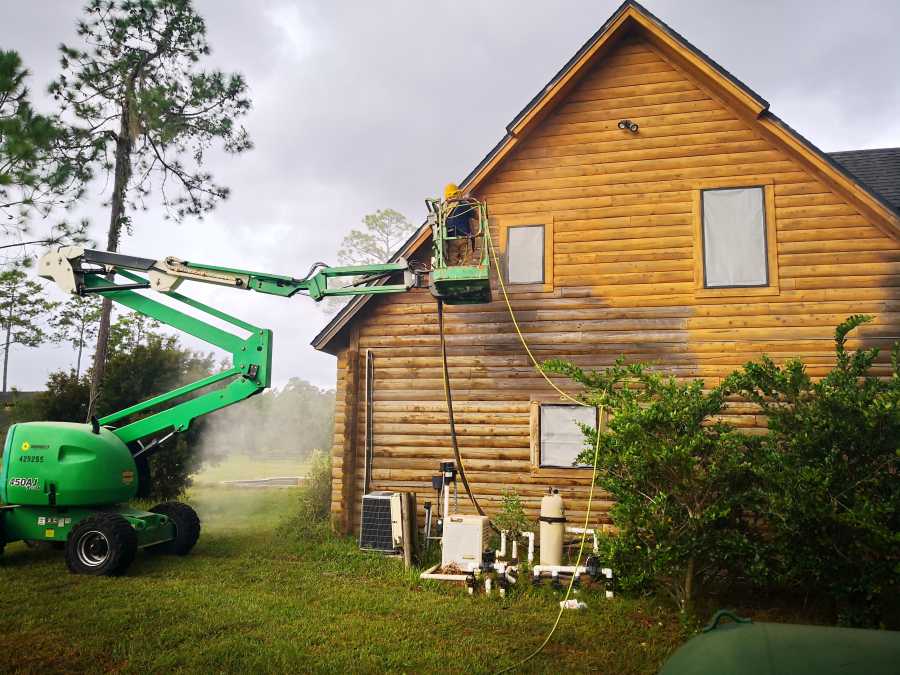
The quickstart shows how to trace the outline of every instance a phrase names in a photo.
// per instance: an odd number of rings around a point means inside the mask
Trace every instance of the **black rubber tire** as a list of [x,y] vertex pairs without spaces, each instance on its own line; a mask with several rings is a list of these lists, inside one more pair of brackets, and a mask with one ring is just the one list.
[[72,573],[100,576],[113,576],[123,574],[134,560],[138,545],[137,534],[126,518],[116,513],[98,513],[79,522],[72,530],[67,539],[65,549],[65,557],[68,568]]
[[165,515],[174,523],[176,533],[174,539],[151,547],[155,551],[183,556],[190,552],[199,538],[201,527],[199,518],[193,508],[186,504],[178,502],[167,502],[155,506],[149,510],[152,512]]

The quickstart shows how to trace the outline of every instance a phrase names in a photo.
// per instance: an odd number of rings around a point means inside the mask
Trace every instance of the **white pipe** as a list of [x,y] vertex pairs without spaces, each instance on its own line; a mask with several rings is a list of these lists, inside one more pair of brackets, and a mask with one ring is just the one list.
[[533,562],[534,558],[534,548],[535,532],[526,532],[525,535],[528,540],[528,548],[527,559],[529,564]]
[[[599,573],[603,576],[612,582],[613,576],[611,568],[602,568]],[[607,589],[605,593],[605,598],[613,598],[615,593],[611,590]]]
[[438,563],[420,574],[420,578],[424,579],[446,581],[464,581],[468,578],[469,574],[449,574],[435,573],[435,570],[439,568],[440,564]]
[[546,573],[550,573],[553,578],[558,577],[559,573],[580,575],[587,573],[587,568],[583,566],[574,567],[576,566],[552,565],[537,565],[532,568],[534,577],[536,578]]
[[445,523],[450,516],[449,509],[449,504],[450,502],[449,489],[445,482],[443,489],[443,511],[442,516]]
[[[500,549],[496,551],[496,556],[499,558],[505,557],[506,553],[507,531],[503,530],[501,533],[501,542]],[[515,543],[512,545],[515,546]]]
[[518,540],[514,538],[512,544],[512,551],[511,556],[513,560],[518,560]]
[[593,552],[597,554],[599,546],[598,537],[595,529],[591,528],[571,527],[565,527],[565,532],[573,534],[588,534],[592,535],[593,541]]
[[486,595],[490,595],[492,586],[490,577],[486,577],[484,582],[485,592]]

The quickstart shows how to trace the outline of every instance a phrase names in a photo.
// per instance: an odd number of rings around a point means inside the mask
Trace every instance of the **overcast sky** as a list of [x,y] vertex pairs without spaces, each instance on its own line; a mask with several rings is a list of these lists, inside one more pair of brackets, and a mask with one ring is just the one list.
[[[232,197],[202,222],[171,223],[157,209],[134,215],[135,234],[121,242],[121,251],[147,257],[175,256],[198,261],[302,276],[314,260],[334,261],[340,239],[367,213],[390,206],[419,224],[424,216],[423,198],[438,194],[446,182],[463,178],[503,134],[504,127],[619,5],[613,0],[557,2],[515,0],[424,2],[257,0],[197,0],[196,6],[207,21],[213,65],[245,74],[254,104],[246,123],[256,147],[238,158],[215,158],[209,166],[218,180],[232,188]],[[773,111],[825,151],[900,146],[900,40],[900,2],[781,0],[646,0],[645,6],[770,102]],[[308,343],[328,318],[305,296],[289,300],[229,290],[186,286],[184,290],[254,323],[275,329],[275,383],[297,375],[322,386],[334,386],[334,358],[314,351]],[[82,4],[74,0],[0,0],[0,48],[18,50],[33,75],[31,84],[37,94],[57,74],[57,44],[76,41],[74,27]],[[23,390],[41,388],[49,371],[72,366],[75,357],[67,347],[48,347],[13,351],[9,382]],[[102,184],[96,185],[82,210],[95,221],[94,237],[105,241]]]

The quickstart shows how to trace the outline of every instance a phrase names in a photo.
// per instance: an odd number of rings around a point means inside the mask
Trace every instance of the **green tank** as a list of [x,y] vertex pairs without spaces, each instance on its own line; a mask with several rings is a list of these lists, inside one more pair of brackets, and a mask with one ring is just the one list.
[[137,489],[136,465],[128,448],[112,431],[101,427],[95,433],[91,425],[61,422],[29,422],[12,425],[9,429],[4,450],[2,471],[0,475],[0,501],[7,504],[66,507],[114,504],[128,501],[134,497]]
[[756,623],[721,609],[702,632],[678,649],[663,666],[659,675],[709,675],[726,673],[730,675],[894,675],[900,671],[900,633],[892,631],[770,623]]

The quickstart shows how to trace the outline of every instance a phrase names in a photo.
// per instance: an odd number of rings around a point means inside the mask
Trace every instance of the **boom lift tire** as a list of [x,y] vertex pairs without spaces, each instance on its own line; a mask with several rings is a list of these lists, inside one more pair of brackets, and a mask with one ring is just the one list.
[[100,576],[113,576],[123,574],[133,561],[137,550],[137,534],[126,518],[116,513],[100,513],[96,515],[86,518],[73,528],[66,542],[65,557],[68,568],[72,573]]
[[183,556],[190,552],[199,538],[201,526],[199,518],[193,508],[186,504],[178,502],[165,502],[157,505],[150,509],[151,512],[167,516],[175,526],[175,538],[154,546],[150,550]]

